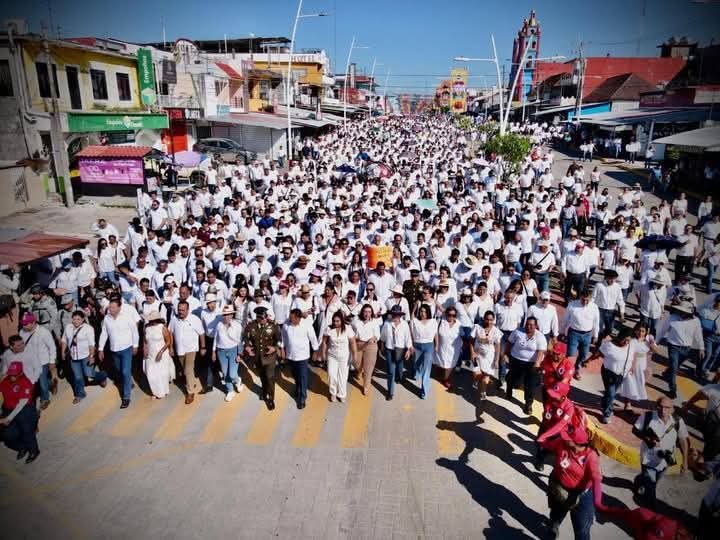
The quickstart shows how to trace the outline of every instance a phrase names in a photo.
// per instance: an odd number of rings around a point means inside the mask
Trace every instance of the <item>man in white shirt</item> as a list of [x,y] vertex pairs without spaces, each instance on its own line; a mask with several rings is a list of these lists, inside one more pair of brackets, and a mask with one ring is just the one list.
[[640,287],[639,296],[639,303],[640,323],[648,327],[648,333],[655,337],[657,334],[658,325],[663,315],[667,295],[667,291],[664,281],[656,276]]
[[219,360],[220,365],[221,378],[226,390],[225,402],[231,402],[236,393],[243,390],[243,384],[238,375],[238,368],[242,354],[243,332],[242,327],[239,321],[234,320],[234,308],[228,305],[223,308],[220,316],[214,327],[213,335],[208,335],[206,326],[206,339],[212,339],[212,346],[208,345],[208,349],[212,348],[211,358],[213,363]]
[[575,363],[575,379],[581,380],[580,370],[584,365],[592,342],[596,340],[599,334],[599,311],[597,306],[592,300],[592,294],[588,289],[580,293],[580,298],[570,303],[567,308],[561,327],[561,333],[566,335],[568,358],[577,355]]
[[550,291],[544,291],[540,293],[539,302],[528,308],[527,317],[534,317],[537,321],[538,330],[543,334],[548,342],[557,339],[559,332],[559,321],[556,308],[550,303],[551,295]]
[[581,292],[584,290],[589,268],[587,259],[584,255],[584,242],[578,241],[575,245],[574,251],[567,253],[562,257],[561,266],[562,278],[564,282],[564,298],[567,306],[572,298],[572,290],[574,289],[579,297]]
[[299,308],[293,308],[290,312],[288,321],[283,325],[282,338],[281,358],[287,359],[290,363],[296,387],[295,397],[298,409],[305,408],[307,397],[308,375],[308,363],[310,359],[315,360],[319,346],[314,329],[306,324],[301,324],[302,314]]
[[9,366],[14,362],[20,362],[23,366],[23,372],[31,383],[35,384],[39,379],[42,373],[43,367],[41,360],[35,356],[28,353],[25,348],[25,342],[20,335],[9,336],[8,342],[9,348],[2,353],[0,365],[0,380],[6,376]]
[[214,344],[214,337],[216,333],[216,328],[223,318],[222,311],[216,294],[209,293],[205,295],[205,308],[201,310],[199,317],[202,323],[205,335],[205,341],[207,353],[203,358],[203,370],[206,371],[206,378],[204,387],[199,393],[204,394],[214,391],[214,381],[213,368],[214,362],[213,357],[215,349]]
[[669,367],[663,373],[663,377],[668,380],[669,388],[668,396],[672,399],[677,398],[676,374],[682,362],[690,357],[691,349],[697,352],[696,372],[700,369],[704,355],[704,342],[700,320],[694,315],[695,309],[691,303],[683,301],[671,308],[671,314],[658,333],[657,340],[660,344],[664,339],[667,343]]
[[404,362],[410,359],[414,351],[411,333],[408,323],[403,319],[404,313],[400,306],[394,306],[390,312],[390,318],[381,326],[380,353],[384,355],[387,367],[387,389],[386,400],[393,400],[395,385],[402,381],[404,373]]
[[[501,347],[504,347],[510,335],[522,325],[524,314],[522,305],[515,301],[515,294],[510,291],[505,291],[503,297],[503,301],[494,305],[494,312],[496,319],[496,325],[503,335],[501,342]],[[506,362],[500,361],[498,369],[498,388],[501,388],[505,380],[508,366]]]
[[633,427],[633,433],[642,440],[640,449],[641,463],[641,473],[636,478],[637,493],[643,501],[643,505],[653,510],[656,505],[656,487],[669,466],[675,462],[674,456],[676,447],[680,448],[683,459],[681,466],[681,472],[685,472],[687,468],[688,448],[688,431],[683,420],[674,416],[674,405],[668,397],[660,397],[656,403],[657,407],[656,411],[649,411],[639,417]]
[[30,312],[26,312],[21,319],[21,327],[19,334],[25,343],[26,354],[32,358],[38,359],[42,366],[42,371],[37,380],[40,390],[40,409],[46,409],[50,402],[50,392],[57,393],[58,376],[56,366],[57,349],[52,333],[44,326],[39,324],[35,315]]
[[186,393],[185,403],[189,405],[194,401],[194,394],[201,390],[201,385],[195,375],[195,361],[198,350],[201,356],[206,355],[205,333],[200,319],[195,315],[191,314],[189,303],[181,299],[176,307],[178,315],[171,320],[169,330],[172,335],[176,353],[184,371],[186,382]]
[[98,346],[98,357],[100,362],[104,362],[104,352],[105,346],[108,341],[116,370],[121,376],[121,381],[116,381],[121,387],[122,398],[120,409],[126,409],[130,403],[132,384],[132,359],[138,350],[139,336],[137,324],[130,316],[121,313],[122,301],[118,296],[110,299],[105,318],[103,319]]
[[376,295],[382,302],[386,302],[391,295],[391,288],[395,285],[395,281],[392,275],[386,271],[386,266],[384,262],[381,261],[377,263],[376,270],[369,277],[368,281],[375,285]]
[[616,309],[620,313],[620,322],[624,322],[625,304],[621,288],[616,282],[618,274],[615,270],[609,269],[604,272],[605,279],[597,284],[593,291],[593,301],[598,307],[600,318],[600,326],[598,338],[601,342],[606,337],[612,334],[615,324]]

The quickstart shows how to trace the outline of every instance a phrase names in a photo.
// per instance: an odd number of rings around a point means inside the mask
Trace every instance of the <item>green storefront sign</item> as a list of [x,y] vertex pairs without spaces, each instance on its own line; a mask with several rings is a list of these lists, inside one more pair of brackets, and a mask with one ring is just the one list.
[[166,114],[82,114],[68,113],[67,115],[69,132],[90,132],[113,131],[123,131],[145,129],[164,129],[168,128],[168,119]]
[[154,67],[150,50],[140,48],[137,52],[137,66],[141,100],[144,105],[154,105],[157,100],[155,85]]

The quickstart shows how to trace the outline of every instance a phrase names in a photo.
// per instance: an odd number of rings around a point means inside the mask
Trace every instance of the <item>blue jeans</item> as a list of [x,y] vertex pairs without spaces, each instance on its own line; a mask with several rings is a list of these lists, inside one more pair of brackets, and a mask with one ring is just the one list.
[[603,366],[601,369],[601,377],[605,388],[604,393],[601,399],[601,407],[604,418],[610,418],[613,413],[613,406],[618,388],[622,382],[622,377],[607,369]]
[[290,360],[289,362],[291,367],[296,388],[295,393],[295,398],[298,403],[305,403],[307,399],[308,377],[309,368],[308,367],[308,359],[303,360]]
[[49,388],[50,386],[50,381],[49,364],[45,364],[42,366],[42,370],[38,380],[38,384],[40,392],[40,397],[41,401],[48,401],[50,398]]
[[[2,439],[4,444],[9,448],[16,451],[23,450],[34,453],[39,451],[36,433],[38,424],[39,415],[34,402],[30,400],[22,409],[4,430]],[[5,416],[11,412],[7,408],[3,407],[1,416]]]
[[668,350],[668,358],[669,364],[668,368],[669,380],[669,389],[672,394],[677,392],[676,378],[677,372],[684,359],[688,358],[689,352],[690,352],[689,347],[683,346],[679,346],[668,344],[667,348]]
[[597,220],[595,222],[595,235],[597,246],[601,246],[606,234],[605,224]]
[[122,292],[121,296],[126,303],[132,304],[134,296],[133,292]]
[[611,310],[599,308],[599,335],[598,339],[601,340],[606,336],[611,335],[614,328],[615,322],[615,310]]
[[564,238],[568,237],[569,233],[569,231],[572,227],[573,225],[573,221],[572,219],[568,219],[562,218],[561,221],[561,225],[562,237]]
[[120,283],[119,282],[114,271],[110,272],[102,272],[100,273],[100,277],[104,278],[110,281],[116,286]]
[[574,288],[579,299],[586,283],[586,273],[581,273],[575,274],[567,272],[564,285],[564,299],[567,304],[572,300],[572,289]]
[[720,357],[720,336],[716,335],[704,335],[705,357],[700,368],[699,372],[712,372],[716,370],[718,366],[718,360]]
[[223,375],[222,382],[224,382],[227,393],[234,391],[233,385],[239,383],[238,372],[238,364],[236,361],[238,351],[237,347],[227,349],[216,349],[216,355],[221,367],[221,370]]
[[576,373],[580,372],[582,362],[588,357],[590,345],[592,340],[592,331],[580,332],[573,329],[568,329],[567,350],[567,356],[571,357],[577,354],[577,358],[575,364]]
[[656,493],[657,485],[664,474],[666,469],[659,471],[656,469],[644,466],[641,466],[641,473],[636,479],[636,484],[641,491],[638,492],[638,495],[641,500],[643,505],[651,509],[656,508],[657,497]]
[[550,290],[550,276],[549,272],[534,272],[534,278],[537,284],[540,293]]
[[394,396],[395,384],[402,381],[404,370],[404,357],[406,352],[406,348],[396,349],[389,349],[385,348],[384,352],[386,363],[388,393],[390,396]]
[[78,360],[71,360],[71,367],[73,374],[73,392],[75,397],[83,398],[86,397],[85,386],[85,377],[94,379],[99,385],[107,379],[107,376],[105,372],[101,370],[95,371],[96,365],[88,365],[88,358]]
[[550,519],[553,524],[560,525],[569,512],[571,516],[571,519],[575,540],[590,540],[590,530],[594,521],[595,511],[592,490],[587,488],[578,498],[576,506],[571,509],[564,505],[559,505],[549,498],[550,514]]
[[706,282],[706,290],[707,294],[712,294],[713,290],[713,286],[714,274],[716,270],[716,266],[707,261],[706,264],[707,271]]
[[430,343],[415,343],[414,346],[415,350],[414,359],[414,370],[416,375],[420,374],[421,382],[421,390],[420,395],[421,399],[425,399],[429,393],[430,377],[432,368],[434,352],[434,345],[431,341]]
[[[501,359],[498,364],[498,382],[501,386],[505,381],[507,377],[508,365]],[[512,333],[512,331],[508,331],[502,330],[502,336],[500,345],[501,351],[505,351],[505,345],[509,337]]]
[[129,347],[120,351],[112,351],[112,355],[115,368],[120,377],[121,391],[123,400],[130,400],[132,387],[132,355],[133,357],[132,347]]

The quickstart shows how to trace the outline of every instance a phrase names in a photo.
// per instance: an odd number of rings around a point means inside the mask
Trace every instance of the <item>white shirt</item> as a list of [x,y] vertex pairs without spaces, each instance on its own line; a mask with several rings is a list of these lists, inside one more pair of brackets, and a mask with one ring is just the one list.
[[584,253],[579,253],[574,251],[566,254],[562,259],[561,266],[561,270],[563,274],[569,273],[576,274],[583,274],[587,272],[588,268],[587,258],[584,255]]
[[514,301],[511,306],[507,306],[504,302],[495,305],[494,310],[497,328],[502,331],[515,331],[521,324],[524,316],[523,307]]
[[380,341],[380,321],[376,318],[372,318],[367,321],[362,321],[356,317],[352,323],[353,329],[355,330],[356,336],[359,341],[366,342],[373,338]]
[[397,325],[391,320],[385,322],[381,329],[381,341],[383,341],[385,348],[392,350],[397,349],[410,348],[412,345],[412,339],[409,326],[407,322],[402,319]]
[[299,361],[308,360],[311,355],[311,349],[319,349],[317,338],[314,330],[310,326],[300,323],[296,326],[292,324],[288,321],[282,328],[283,347],[285,351],[285,355],[288,360],[295,361]]
[[682,319],[679,315],[672,314],[666,321],[658,333],[657,340],[659,342],[666,338],[668,343],[677,346],[684,346],[699,350],[704,350],[704,343],[701,324],[698,318],[694,317],[687,319]]
[[619,309],[621,315],[624,315],[625,309],[625,304],[620,287],[616,281],[612,285],[608,285],[606,281],[598,282],[594,289],[592,298],[599,309],[612,310]]
[[90,347],[95,348],[95,333],[93,328],[87,323],[83,323],[80,327],[76,328],[73,324],[66,325],[62,340],[66,345],[69,351],[72,360],[82,360],[90,357]]
[[215,327],[214,337],[213,350],[222,349],[231,349],[237,347],[242,347],[242,334],[243,330],[241,325],[234,319],[230,321],[230,325],[226,325],[224,321],[217,323]]
[[8,368],[11,363],[16,361],[22,363],[23,367],[23,371],[27,378],[33,383],[37,382],[42,373],[43,365],[42,361],[37,357],[32,355],[26,350],[19,353],[14,353],[12,350],[8,349],[1,356],[2,361],[0,363],[0,378],[4,378]]
[[599,331],[599,311],[597,306],[594,302],[590,301],[587,305],[583,306],[580,300],[576,300],[569,303],[562,325],[562,333],[566,333],[571,329],[581,332],[586,332],[591,331],[593,339],[597,338]]
[[109,338],[110,344],[110,350],[116,352],[124,350],[130,347],[137,348],[139,340],[139,334],[136,324],[130,316],[121,312],[115,319],[108,313],[103,319],[100,337],[99,339],[98,350],[102,351]]
[[415,343],[424,344],[433,342],[438,329],[437,319],[429,319],[424,321],[414,318],[411,323],[411,332]]
[[634,355],[637,350],[637,346],[635,342],[631,341],[625,347],[618,347],[610,340],[605,340],[600,346],[599,351],[603,356],[603,366],[608,370],[618,375],[625,376],[629,373],[631,367],[632,367]]
[[33,331],[29,332],[21,328],[19,334],[25,343],[25,350],[28,355],[39,360],[41,366],[48,364],[55,364],[56,360],[56,346],[51,332],[43,326],[37,325]]
[[512,344],[511,351],[511,356],[516,359],[525,362],[534,362],[536,359],[537,352],[547,350],[547,341],[543,334],[536,330],[532,337],[528,336],[524,329],[516,329],[507,340]]
[[[675,429],[675,419],[671,416],[666,423],[662,421],[656,412],[652,412],[652,418],[647,427],[659,436],[659,441],[652,449],[643,440],[641,444],[641,459],[642,465],[662,471],[667,467],[667,462],[658,456],[658,451],[669,450],[674,452],[679,437],[682,440],[687,440],[688,434],[686,426],[684,422],[680,417],[678,420],[678,430]],[[634,426],[638,430],[642,431],[645,426],[645,414],[641,414]]]
[[193,352],[199,351],[199,336],[204,334],[203,326],[199,318],[192,314],[188,314],[186,318],[182,319],[175,317],[170,321],[169,329],[173,336],[176,355],[181,356]]
[[218,306],[214,311],[210,311],[206,308],[201,311],[200,317],[206,336],[214,336],[217,325],[221,322],[223,318],[221,309]]
[[537,320],[538,330],[545,335],[558,336],[559,332],[559,322],[556,308],[553,305],[549,304],[545,308],[540,304],[535,304],[528,309],[528,317],[535,317]]

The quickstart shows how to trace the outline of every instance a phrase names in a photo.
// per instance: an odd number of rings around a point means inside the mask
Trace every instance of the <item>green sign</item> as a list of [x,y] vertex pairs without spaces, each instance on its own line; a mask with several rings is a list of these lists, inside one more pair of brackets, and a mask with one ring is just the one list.
[[154,105],[157,100],[155,85],[154,67],[150,50],[140,48],[137,52],[137,63],[138,77],[140,89],[141,100],[144,105]]
[[168,128],[168,119],[166,114],[84,114],[68,113],[68,132],[91,132],[114,131],[123,131],[145,129],[164,129]]

